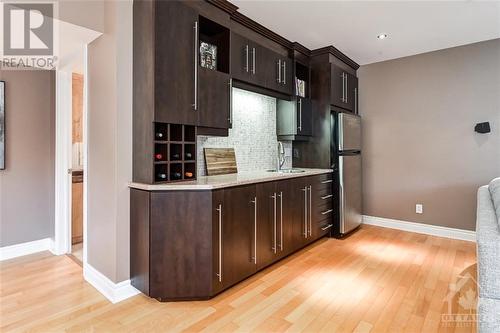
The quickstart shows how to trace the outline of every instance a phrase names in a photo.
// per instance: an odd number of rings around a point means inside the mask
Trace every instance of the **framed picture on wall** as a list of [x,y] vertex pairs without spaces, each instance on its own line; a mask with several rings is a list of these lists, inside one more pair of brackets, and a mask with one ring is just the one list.
[[0,81],[0,170],[4,170],[5,168],[5,81]]

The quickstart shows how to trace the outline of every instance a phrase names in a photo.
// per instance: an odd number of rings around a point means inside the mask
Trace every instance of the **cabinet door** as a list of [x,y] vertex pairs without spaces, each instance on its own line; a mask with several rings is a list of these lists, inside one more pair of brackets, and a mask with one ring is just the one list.
[[216,294],[229,286],[226,282],[223,272],[224,266],[223,255],[225,247],[224,246],[224,222],[225,218],[224,211],[225,206],[224,203],[224,190],[219,190],[212,192],[212,265],[212,295]]
[[177,1],[157,1],[156,6],[156,17],[161,18],[156,20],[155,78],[155,121],[162,122],[195,125],[197,121],[197,114],[193,106],[195,98],[195,68],[196,64],[194,59],[196,48],[194,44],[196,36],[195,23],[198,18],[198,13],[193,9]]
[[259,202],[255,203],[256,195],[255,185],[248,185],[224,190],[223,233],[223,275],[224,283],[227,287],[240,281],[253,274],[256,270],[256,238],[256,206]]
[[293,93],[293,85],[294,85],[292,72],[293,72],[292,64],[292,60],[291,59],[286,57],[282,57],[281,60],[281,79],[282,79],[279,91],[280,91],[288,95],[292,95]]
[[198,126],[217,128],[229,128],[229,116],[230,108],[229,103],[231,86],[230,85],[230,78],[228,74],[213,70],[212,70],[199,66],[199,95],[198,118]]
[[254,42],[250,42],[249,47],[249,69],[250,75],[249,82],[261,87],[266,87],[267,73],[267,69],[269,58],[268,50],[262,46]]
[[308,234],[309,227],[308,223],[309,219],[309,194],[307,190],[309,177],[303,177],[301,178],[297,178],[292,181],[292,193],[291,193],[293,205],[295,206],[293,224],[293,246],[294,250],[303,247],[308,243],[309,233]]
[[305,136],[312,136],[313,121],[312,108],[312,103],[310,99],[298,97],[296,102],[297,104],[297,134]]
[[345,78],[345,72],[341,68],[337,66],[332,64],[331,67],[331,104],[345,109],[345,81],[344,76]]
[[235,33],[231,32],[231,74],[233,78],[243,81],[249,81],[250,77],[250,48],[249,43],[247,39]]
[[353,111],[353,112],[357,114],[358,112],[358,102],[357,98],[358,90],[358,81],[357,77],[351,74],[346,74],[347,76],[347,84],[346,88],[347,92],[346,101],[346,108]]
[[[293,252],[299,246],[295,244],[296,238],[300,238],[300,230],[301,218],[300,204],[303,199],[303,193],[298,189],[300,186],[296,180],[287,180],[283,181],[277,182],[276,191],[278,198],[277,202],[278,210],[277,242],[279,256],[283,257]],[[296,233],[299,235],[296,237]]]
[[258,215],[257,234],[257,268],[260,269],[267,266],[275,261],[279,258],[278,247],[278,197],[276,191],[276,183],[274,182],[257,184]]

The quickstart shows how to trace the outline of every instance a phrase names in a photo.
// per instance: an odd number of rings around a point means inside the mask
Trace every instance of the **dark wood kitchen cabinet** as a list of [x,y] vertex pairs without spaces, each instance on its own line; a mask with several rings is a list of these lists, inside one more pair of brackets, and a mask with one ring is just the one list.
[[268,68],[266,71],[267,76],[266,81],[266,87],[273,90],[289,95],[292,95],[293,89],[293,73],[292,60],[288,58],[270,50],[266,50],[265,55],[266,60]]
[[266,267],[329,233],[331,216],[327,211],[331,207],[330,198],[321,199],[328,190],[331,173],[317,176],[301,177],[214,190],[189,190],[149,191],[131,188],[131,265],[130,272],[133,285],[147,295],[162,301],[208,299]]
[[222,224],[223,228],[223,240],[222,281],[225,286],[231,286],[256,272],[258,256],[256,256],[257,250],[256,246],[257,240],[256,229],[257,231],[257,211],[258,203],[256,199],[256,189],[255,185],[237,187],[224,189],[223,220]]
[[[134,86],[135,106],[143,113],[152,111],[152,121],[165,123],[189,125],[221,129],[229,128],[230,107],[229,103],[230,63],[230,46],[229,15],[222,19],[219,13],[217,22],[201,15],[195,5],[178,1],[134,1]],[[217,47],[217,61],[215,69],[208,69],[201,65],[203,55],[200,51],[201,43],[208,43]]]
[[[198,49],[194,47],[197,36],[195,25],[198,21],[198,14],[196,10],[177,1],[159,1],[154,3],[155,8],[154,15],[156,19],[148,24],[154,24],[155,38],[153,50],[143,49],[144,54],[140,55],[150,58],[142,61],[149,61],[148,65],[153,67],[155,98],[155,121],[159,122],[196,125],[198,115],[195,108],[196,70],[195,55]],[[134,3],[135,8],[134,19],[145,19],[136,8],[148,5],[138,1]],[[139,27],[135,27],[137,38],[145,38],[140,35]],[[135,71],[140,71],[145,69],[134,66]],[[133,47],[136,52],[139,48]],[[150,51],[155,54],[149,55]]]
[[338,107],[348,110],[352,112],[357,113],[357,102],[358,84],[358,80],[356,76],[343,69],[335,64],[331,64],[331,104]]

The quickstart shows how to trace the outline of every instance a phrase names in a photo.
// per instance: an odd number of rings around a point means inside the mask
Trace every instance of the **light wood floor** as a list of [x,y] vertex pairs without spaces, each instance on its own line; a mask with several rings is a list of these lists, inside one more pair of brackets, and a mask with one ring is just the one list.
[[[475,276],[475,244],[471,243],[368,226],[363,226],[358,232],[344,240],[322,240],[236,286],[210,301],[194,302],[164,303],[139,295],[115,305],[111,304],[83,279],[81,267],[66,256],[52,256],[46,253],[29,256],[1,263],[0,331],[71,332],[166,332],[185,331],[227,332],[231,331],[280,332],[468,332],[475,331],[475,326],[461,324],[445,325],[441,318],[449,311],[445,298],[449,291],[449,284],[457,282],[459,276],[469,273]],[[468,283],[465,290],[452,297],[452,313],[463,311],[458,302],[475,290],[474,283]],[[464,298],[472,303],[475,298]]]

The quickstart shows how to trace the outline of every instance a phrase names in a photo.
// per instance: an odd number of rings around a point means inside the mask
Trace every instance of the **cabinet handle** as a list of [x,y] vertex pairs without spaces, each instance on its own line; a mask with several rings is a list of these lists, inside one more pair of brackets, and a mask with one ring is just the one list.
[[279,59],[277,63],[277,67],[278,71],[277,74],[278,72],[277,81],[279,83],[281,83],[281,59]]
[[348,94],[349,96],[348,91],[348,76],[349,75],[345,74],[345,80],[346,92],[345,103],[348,103]]
[[354,99],[355,97],[354,101],[355,105],[354,106],[354,113],[357,114],[358,114],[358,101],[357,92],[357,88],[355,88],[354,91],[354,96],[355,94]]
[[245,47],[246,64],[246,65],[245,69],[248,74],[249,70],[249,48],[248,43]]
[[257,264],[257,197],[255,197],[253,198],[255,199],[250,202],[254,203],[254,255],[252,259],[253,259],[254,264]]
[[280,250],[283,251],[283,194],[281,191],[279,195],[280,199]]
[[324,231],[332,227],[333,225],[334,224],[330,224],[320,229],[322,230],[323,231]]
[[277,196],[275,192],[271,197],[272,198],[273,198],[274,209],[273,230],[273,245],[272,249],[274,254],[278,253],[277,252],[277,208]]
[[283,68],[283,84],[286,85],[286,62],[284,59],[282,64]]
[[299,102],[298,100],[299,108],[299,124],[298,129],[300,133],[302,130],[302,100],[299,96]]
[[308,208],[307,204],[308,198],[308,192],[307,194],[308,189],[307,186],[303,188],[302,191],[304,191],[304,234],[303,234],[305,238],[308,238]]
[[334,181],[332,180],[325,180],[327,181],[322,181],[321,184],[324,184],[331,183]]
[[323,200],[328,199],[334,196],[331,194],[330,195],[322,196],[321,199]]
[[253,67],[252,72],[255,76],[256,72],[256,49],[254,48],[252,48],[252,59]]
[[344,102],[345,100],[345,86],[344,73],[343,71],[341,75],[342,81],[342,96],[341,101]]
[[309,236],[312,236],[312,185],[310,185],[309,188]]
[[323,215],[326,215],[331,213],[333,210],[334,209],[330,209],[328,210],[320,213]]
[[194,102],[192,105],[195,111],[197,111],[198,107],[198,43],[199,45],[198,36],[198,21],[195,21],[194,26],[194,79]]
[[222,282],[222,206],[223,205],[219,204],[217,209],[218,213],[219,235],[218,256],[219,264],[217,277],[219,282]]
[[233,117],[233,112],[232,103],[233,99],[232,88],[232,78],[230,78],[229,81],[228,85],[229,87],[229,116],[228,120],[230,125],[232,125]]

